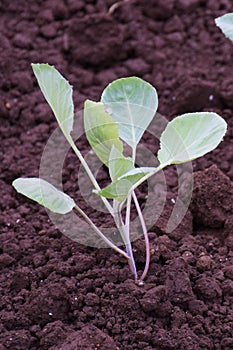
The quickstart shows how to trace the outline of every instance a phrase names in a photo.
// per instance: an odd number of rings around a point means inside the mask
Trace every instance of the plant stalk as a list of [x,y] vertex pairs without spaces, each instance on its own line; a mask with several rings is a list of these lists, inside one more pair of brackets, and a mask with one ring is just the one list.
[[131,270],[134,275],[135,281],[138,281],[138,275],[136,266],[135,261],[133,254],[131,242],[129,241],[130,242],[125,244],[127,254],[129,257],[129,261],[128,259],[129,265]]
[[149,173],[144,176],[133,185],[129,192],[129,194],[133,194],[131,193],[140,185],[145,181],[147,180],[154,175],[164,168],[171,163],[166,164],[166,163],[164,164],[160,164],[153,172]]
[[79,214],[83,217],[88,224],[92,227],[99,237],[103,239],[106,243],[107,244],[118,253],[125,257],[128,260],[132,259],[130,257],[126,252],[119,248],[106,237],[98,228],[92,221],[85,213],[81,208],[76,205],[74,207]]
[[[132,246],[130,239],[130,220],[131,208],[132,194],[129,194],[129,195],[127,199],[126,210],[125,225],[123,222],[121,215],[121,211],[122,205],[119,211],[119,214],[124,233],[123,234],[125,237],[125,241],[124,241],[127,253],[130,257],[129,263],[131,271],[133,272],[135,279],[135,281],[138,281],[138,275],[134,257],[133,255]],[[136,155],[136,147],[132,147],[132,158],[134,163],[135,163]]]
[[119,203],[114,202],[114,206],[116,211],[114,219],[117,227],[120,233],[122,238],[125,245],[126,250],[128,257],[129,260],[128,260],[130,268],[134,276],[136,282],[138,280],[138,276],[135,262],[133,254],[132,247],[129,237],[129,226],[126,226],[123,222],[121,214],[120,207]]
[[[76,146],[72,139],[68,139],[67,137],[67,139],[71,146],[73,150],[79,159],[86,172],[94,186],[96,190],[100,191],[101,189],[99,186],[99,185],[89,167],[87,163],[83,157],[81,153]],[[114,217],[114,214],[112,206],[106,198],[101,196],[101,198],[106,207],[111,215]]]
[[130,221],[131,203],[132,198],[131,193],[127,199],[126,216],[125,223],[124,228],[125,226],[125,232],[127,241],[126,246],[126,250],[128,255],[131,256],[131,262],[130,260],[131,266],[131,270],[134,271],[135,279],[136,280],[138,280],[138,276],[135,262],[132,249],[132,245],[130,239]]
[[149,239],[147,230],[146,226],[142,213],[138,200],[134,191],[133,190],[132,194],[136,209],[138,213],[139,218],[143,232],[145,242],[146,250],[146,261],[144,270],[142,276],[140,277],[140,281],[143,281],[148,273],[150,261],[150,250]]

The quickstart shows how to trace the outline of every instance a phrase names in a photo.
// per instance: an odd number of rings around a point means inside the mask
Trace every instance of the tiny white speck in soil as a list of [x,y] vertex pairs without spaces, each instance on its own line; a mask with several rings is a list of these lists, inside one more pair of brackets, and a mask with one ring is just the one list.
[[210,94],[209,99],[211,102],[214,98],[214,96],[212,95],[211,96]]

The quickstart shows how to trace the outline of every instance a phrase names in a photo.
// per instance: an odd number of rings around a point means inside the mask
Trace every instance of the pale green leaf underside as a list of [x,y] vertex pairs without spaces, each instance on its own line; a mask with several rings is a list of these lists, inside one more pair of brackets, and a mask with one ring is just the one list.
[[52,185],[46,181],[42,179],[38,178],[17,178],[13,183],[14,188],[20,193],[42,205],[53,212],[61,214],[65,214],[70,212],[74,207],[75,203],[71,197],[64,193],[58,190]]
[[215,19],[215,21],[216,25],[220,28],[226,37],[233,41],[233,13],[229,13]]
[[111,199],[115,199],[119,201],[119,202],[123,202],[127,197],[130,191],[135,184],[144,177],[147,173],[151,173],[152,175],[156,169],[157,168],[149,167],[146,167],[142,168],[137,168],[133,170],[130,170],[127,174],[123,175],[117,180],[111,183],[111,184],[104,188],[100,191],[95,191],[98,195]]
[[144,132],[152,120],[156,112],[158,105],[158,100],[157,93],[154,87],[141,79],[136,77],[130,77],[128,78],[123,78],[116,80],[107,86],[102,95],[101,100],[107,108],[112,117],[118,124],[120,138],[133,148],[136,148],[136,146],[140,140]]
[[110,153],[109,160],[109,169],[110,177],[112,181],[116,181],[119,177],[133,169],[134,169],[134,164],[132,158],[128,157],[124,157],[122,153],[114,146],[113,146]]
[[64,134],[69,140],[70,134],[73,128],[74,110],[72,95],[72,87],[69,83],[54,67],[47,64],[32,64],[32,68],[34,73],[36,77],[41,90],[46,100],[50,106],[58,122],[58,123]]
[[92,148],[101,161],[108,166],[109,156],[113,145],[119,152],[123,152],[123,144],[119,137],[117,124],[112,119],[105,111],[103,103],[99,102],[98,103],[87,100],[84,106],[84,125],[86,136]]
[[160,149],[158,153],[158,158],[161,164],[174,164],[187,162],[202,156],[216,148],[226,133],[227,125],[225,121],[218,114],[210,112],[201,112],[199,113],[188,113],[180,116],[169,122],[161,136],[160,143]]

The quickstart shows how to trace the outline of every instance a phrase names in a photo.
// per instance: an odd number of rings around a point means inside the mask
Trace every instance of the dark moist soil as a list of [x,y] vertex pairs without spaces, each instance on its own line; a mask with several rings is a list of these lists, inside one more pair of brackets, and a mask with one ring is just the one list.
[[[119,7],[110,16],[107,12],[114,1],[50,0],[12,1],[0,0],[0,124],[1,138],[0,161],[0,224],[1,230],[0,241],[0,350],[58,350],[199,350],[233,350],[233,213],[232,195],[233,163],[233,77],[232,72],[233,46],[221,33],[214,23],[214,18],[232,10],[232,0],[167,0],[129,1]],[[39,90],[30,67],[30,62],[47,62],[56,66],[73,85],[76,108],[81,109],[85,98],[99,100],[103,87],[116,78],[135,75],[144,79],[156,86],[159,96],[159,112],[169,118],[185,112],[214,111],[223,116],[229,125],[225,139],[216,150],[193,163],[195,179],[192,203],[182,223],[170,234],[166,234],[166,224],[174,204],[177,191],[177,172],[172,168],[166,172],[168,194],[165,208],[150,232],[152,259],[145,285],[141,287],[135,285],[126,262],[111,250],[89,248],[70,240],[59,232],[49,219],[44,209],[16,193],[11,186],[12,181],[19,176],[38,176],[40,159],[47,140],[57,125]],[[69,174],[75,179],[76,164],[71,153],[64,170],[64,186],[71,195],[77,195],[77,184],[69,180]],[[144,263],[144,242],[139,240],[133,244],[140,274]],[[142,140],[154,153],[158,150],[148,136]],[[78,143],[84,153],[89,147],[83,137]]]

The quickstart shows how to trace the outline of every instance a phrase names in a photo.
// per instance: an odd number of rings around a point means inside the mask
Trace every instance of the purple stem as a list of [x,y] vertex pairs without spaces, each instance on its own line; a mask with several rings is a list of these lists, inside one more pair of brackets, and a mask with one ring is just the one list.
[[132,248],[131,242],[130,242],[126,244],[125,243],[126,251],[127,253],[130,258],[128,261],[129,261],[129,265],[131,270],[134,275],[135,279],[135,281],[138,281],[138,276],[136,267],[134,258]]
[[148,234],[144,219],[142,213],[141,209],[138,202],[136,195],[133,190],[132,194],[136,209],[138,213],[139,218],[142,228],[145,241],[146,251],[146,261],[144,270],[142,275],[140,279],[140,281],[143,281],[146,276],[148,272],[150,261],[150,248]]

